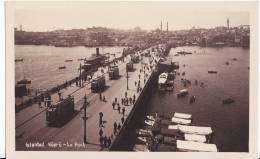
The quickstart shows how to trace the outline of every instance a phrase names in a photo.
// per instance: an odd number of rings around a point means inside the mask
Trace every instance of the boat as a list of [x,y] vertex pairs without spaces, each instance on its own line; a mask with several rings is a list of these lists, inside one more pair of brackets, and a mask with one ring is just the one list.
[[155,117],[151,115],[147,115],[146,117],[148,120],[155,121]]
[[221,102],[224,104],[230,104],[235,102],[236,101],[231,98],[226,98],[228,99],[225,99]]
[[69,60],[65,60],[65,62],[72,62],[74,60],[71,59],[67,59]]
[[226,65],[229,65],[231,63],[227,62],[226,61]]
[[31,80],[29,80],[24,77],[24,79],[17,81],[17,84],[31,84]]
[[190,97],[190,99],[189,103],[191,104],[195,102],[196,98],[197,97],[194,96]]
[[177,140],[176,145],[177,143],[177,150],[187,152],[216,152],[218,151],[216,145],[214,144],[210,144],[197,142],[189,141]]
[[190,114],[179,113],[175,112],[174,115],[175,118],[190,119],[192,118],[192,115]]
[[84,61],[86,59],[84,58],[79,58],[78,61]]
[[158,84],[165,84],[167,80],[168,74],[169,73],[162,73],[159,77]]
[[148,146],[146,145],[140,144],[136,144],[135,146],[134,144],[133,151],[140,152],[140,151],[143,152],[149,152]]
[[141,129],[137,129],[136,132],[137,135],[141,137],[141,136],[144,137],[148,137],[152,136],[152,131],[150,130]]
[[184,138],[186,141],[190,141],[199,142],[205,143],[207,140],[205,135],[201,135],[191,134],[184,134]]
[[211,135],[213,132],[211,127],[205,127],[195,126],[179,125],[170,125],[169,124],[168,129],[171,129],[176,130],[176,129],[182,132],[183,133],[190,134],[205,135]]
[[188,90],[186,89],[181,89],[183,90],[179,90],[179,92],[177,94],[178,97],[183,97],[187,95],[188,94]]
[[23,62],[23,59],[21,58],[19,59],[15,59],[15,62]]
[[209,74],[217,74],[217,71],[208,71]]
[[178,51],[180,52],[176,52],[180,55],[182,55],[193,54],[190,52],[182,51]]
[[60,66],[59,69],[66,69],[66,66]]
[[186,125],[190,125],[191,124],[191,120],[187,119],[183,119],[174,117],[170,120],[174,123]]
[[148,137],[137,137],[137,139],[143,142],[147,143],[148,141]]
[[150,126],[153,126],[155,122],[156,121],[147,120],[143,121],[146,122],[144,123]]

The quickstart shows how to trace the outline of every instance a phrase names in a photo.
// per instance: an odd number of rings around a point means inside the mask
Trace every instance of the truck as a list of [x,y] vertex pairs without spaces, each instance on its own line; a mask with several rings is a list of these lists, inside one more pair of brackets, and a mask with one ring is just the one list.
[[55,123],[59,123],[65,121],[71,117],[73,115],[74,111],[74,97],[69,95],[66,99],[63,99],[54,104],[52,104],[47,108],[46,113],[46,121],[49,123],[47,124]]
[[106,86],[105,77],[104,75],[98,77],[97,78],[92,80],[91,85],[91,92],[94,93],[102,91],[105,87]]
[[108,74],[109,72],[109,79],[117,79],[119,76],[119,70],[118,66],[110,66],[109,69]]

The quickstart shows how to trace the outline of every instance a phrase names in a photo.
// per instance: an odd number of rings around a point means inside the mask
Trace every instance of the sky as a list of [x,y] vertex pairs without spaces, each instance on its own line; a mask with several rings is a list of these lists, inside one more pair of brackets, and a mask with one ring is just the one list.
[[21,23],[24,31],[48,31],[60,29],[84,29],[88,27],[97,26],[120,29],[131,29],[138,26],[146,30],[153,30],[159,28],[162,20],[163,29],[166,29],[167,20],[169,25],[169,30],[189,29],[194,26],[198,28],[210,28],[218,26],[227,26],[227,18],[229,18],[230,24],[231,27],[241,25],[249,25],[249,14],[248,10],[238,9],[235,7],[230,8],[227,4],[219,2],[220,3],[198,2],[121,2],[116,2],[35,2],[25,3],[21,6],[17,7],[15,11],[15,27],[19,27]]

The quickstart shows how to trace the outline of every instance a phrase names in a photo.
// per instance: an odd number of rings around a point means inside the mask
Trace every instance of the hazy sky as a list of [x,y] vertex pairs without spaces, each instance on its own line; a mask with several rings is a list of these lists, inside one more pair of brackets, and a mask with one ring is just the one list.
[[26,5],[26,7],[21,7],[15,11],[15,27],[19,27],[21,23],[23,27],[23,30],[30,31],[43,31],[61,29],[84,28],[95,26],[99,26],[122,29],[130,29],[139,26],[143,29],[149,30],[159,28],[161,20],[163,21],[163,29],[166,29],[166,23],[168,20],[169,26],[169,30],[188,29],[194,26],[199,27],[208,28],[218,26],[226,26],[226,21],[228,17],[230,20],[230,26],[237,26],[243,24],[249,24],[249,13],[244,10],[240,11],[229,8],[223,3],[221,4],[215,4],[207,2],[180,3],[174,2],[69,2],[63,3],[59,2],[43,3],[31,3]]

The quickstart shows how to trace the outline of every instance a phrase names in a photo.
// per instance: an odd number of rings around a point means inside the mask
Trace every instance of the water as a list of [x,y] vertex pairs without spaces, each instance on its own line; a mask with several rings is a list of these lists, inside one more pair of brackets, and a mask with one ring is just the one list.
[[[175,112],[189,113],[193,115],[193,124],[200,126],[211,126],[214,132],[213,141],[221,151],[230,152],[248,152],[249,117],[249,51],[248,49],[228,47],[220,48],[181,47],[171,49],[169,56],[175,61],[179,62],[180,66],[179,73],[186,72],[185,76],[177,76],[175,83],[175,89],[173,93],[167,93],[163,94],[157,93],[152,96],[150,101],[148,104],[148,113],[159,113],[169,115]],[[188,97],[180,99],[176,97],[176,92],[180,89],[186,88],[181,83],[181,78],[185,78],[191,81],[191,85],[186,87],[189,92],[189,96],[194,95],[196,96],[196,102],[190,105]],[[192,55],[180,56],[174,56],[177,51],[182,51],[185,50],[193,53]],[[222,105],[222,100],[230,97],[234,99],[235,103],[227,105]],[[204,83],[205,87],[196,86],[194,81],[197,80]],[[218,74],[208,74],[208,70],[218,71]],[[232,59],[237,57],[237,62]],[[231,64],[226,65],[226,61]],[[187,67],[182,67],[184,63]]]
[[[24,78],[31,80],[32,84],[29,86],[33,89],[49,89],[59,84],[63,83],[67,80],[69,80],[79,75],[79,71],[78,70],[80,63],[83,63],[83,61],[78,61],[79,58],[87,58],[96,53],[96,48],[78,47],[60,47],[46,46],[24,45],[15,45],[15,58],[22,58],[24,62],[15,62],[15,82]],[[115,53],[116,57],[121,56],[122,51],[124,47],[100,47],[100,53]],[[73,62],[64,62],[64,61],[72,58]],[[66,66],[66,69],[57,69],[61,66]]]

